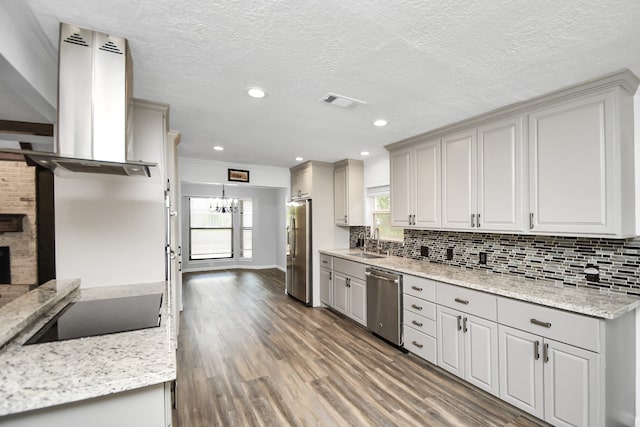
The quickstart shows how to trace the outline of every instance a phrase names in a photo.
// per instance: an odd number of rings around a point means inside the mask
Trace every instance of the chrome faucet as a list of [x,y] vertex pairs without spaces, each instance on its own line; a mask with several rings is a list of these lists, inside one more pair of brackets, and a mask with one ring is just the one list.
[[372,238],[376,240],[376,245],[377,253],[380,254],[380,231],[378,227],[376,227],[372,233]]

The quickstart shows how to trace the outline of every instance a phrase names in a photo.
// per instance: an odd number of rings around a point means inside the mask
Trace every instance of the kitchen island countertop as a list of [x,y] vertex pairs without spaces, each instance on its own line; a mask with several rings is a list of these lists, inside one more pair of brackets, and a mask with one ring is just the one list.
[[379,258],[365,259],[356,256],[363,251],[355,249],[326,249],[318,252],[328,255],[362,263],[369,266],[383,268],[481,291],[576,313],[604,319],[614,319],[640,306],[640,298],[634,296],[607,290],[600,290],[584,287],[576,287],[559,284],[549,281],[528,279],[486,271],[464,269],[459,267],[426,261],[394,256],[387,256]]
[[[0,416],[12,414],[104,396],[170,381],[176,379],[176,364],[174,330],[175,319],[171,319],[167,309],[166,282],[81,289],[61,300],[52,308],[48,308],[45,315],[32,322],[0,351]],[[156,293],[165,292],[161,311],[162,321],[159,327],[84,338],[23,346],[32,335],[69,302],[84,300],[113,298]],[[26,315],[23,298],[35,298],[27,294],[4,307],[0,312],[0,321],[4,320],[4,309],[14,304],[23,307],[22,314]],[[76,288],[80,281],[72,281]]]

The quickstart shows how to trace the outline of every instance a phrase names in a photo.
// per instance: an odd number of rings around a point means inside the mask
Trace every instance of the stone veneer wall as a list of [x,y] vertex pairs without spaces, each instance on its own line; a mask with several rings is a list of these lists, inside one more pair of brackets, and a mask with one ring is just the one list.
[[28,215],[23,220],[23,232],[10,232],[0,233],[0,246],[9,246],[10,250],[11,270],[11,283],[16,284],[37,284],[37,254],[36,201],[35,167],[28,166],[25,162],[15,161],[0,161],[0,213],[22,213]]
[[[404,229],[404,244],[395,242],[381,242],[382,251],[390,250],[391,255],[420,259],[427,259],[420,255],[420,246],[429,246],[429,261],[453,265],[471,269],[486,270],[498,273],[515,275],[532,279],[539,279],[559,281],[567,285],[610,289],[614,291],[640,295],[640,238],[624,239],[611,239],[547,236],[538,236],[418,230]],[[594,264],[599,270],[600,278],[599,282],[587,282],[584,270],[587,264]],[[350,246],[355,248],[358,235],[363,231],[368,231],[369,227],[350,227]],[[487,265],[479,264],[479,252],[487,252]],[[449,247],[454,249],[454,256],[452,260],[446,260],[446,251]],[[375,250],[375,241],[368,243],[368,249]]]

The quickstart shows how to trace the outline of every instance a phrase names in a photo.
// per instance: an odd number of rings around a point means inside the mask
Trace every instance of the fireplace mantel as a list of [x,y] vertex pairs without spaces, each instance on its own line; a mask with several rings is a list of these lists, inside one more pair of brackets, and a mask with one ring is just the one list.
[[0,234],[6,232],[23,232],[23,219],[27,214],[6,214],[0,213]]

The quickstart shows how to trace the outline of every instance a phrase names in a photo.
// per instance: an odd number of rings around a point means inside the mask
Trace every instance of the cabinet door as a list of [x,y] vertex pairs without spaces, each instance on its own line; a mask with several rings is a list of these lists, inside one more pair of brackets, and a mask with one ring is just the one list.
[[521,231],[523,222],[523,196],[522,185],[523,181],[522,116],[507,120],[491,123],[478,129],[477,160],[477,227],[481,229],[492,230]]
[[298,172],[297,182],[299,191],[301,197],[311,197],[311,185],[312,179],[311,172],[311,168],[310,166],[306,168],[299,171]]
[[334,272],[333,277],[333,308],[345,315],[349,315],[349,303],[348,299],[349,295],[347,283],[347,276],[339,273]]
[[[442,141],[442,224],[443,228],[462,229],[475,228],[476,203],[475,198],[475,178],[476,170],[475,161],[476,139],[476,129],[447,136]],[[473,222],[471,217],[472,213],[474,217]]]
[[349,283],[349,313],[350,317],[366,327],[366,320],[367,316],[366,311],[366,285],[364,281],[354,278],[350,278]]
[[339,167],[334,170],[334,219],[336,225],[348,225],[348,217],[347,202],[348,198],[347,167]]
[[437,306],[437,337],[438,359],[438,366],[456,375],[464,378],[464,367],[463,362],[464,354],[463,347],[464,343],[462,331],[462,313],[442,306]]
[[406,227],[410,225],[409,218],[412,213],[412,202],[411,198],[413,182],[413,175],[411,149],[390,152],[390,188],[391,210],[391,223],[393,226]]
[[529,156],[530,208],[533,215],[531,222],[533,232],[586,233],[606,234],[615,232],[613,221],[614,180],[613,175],[613,94],[601,94],[582,98],[552,107],[535,111],[529,115]]
[[599,375],[599,355],[595,353],[575,347],[554,341],[545,339],[545,347],[548,354],[548,360],[544,365],[545,401],[545,421],[557,426],[583,426],[587,427],[599,425],[599,394],[600,390]]
[[333,291],[332,274],[331,270],[320,268],[320,302],[329,306],[333,306]]
[[500,398],[505,401],[539,418],[544,418],[543,385],[543,379],[542,338],[532,334],[505,326],[499,325],[498,329],[499,335],[499,360]]
[[414,201],[413,205],[415,218],[414,225],[423,228],[441,227],[441,162],[440,139],[422,144],[416,147],[414,152],[415,160],[415,182],[413,194]]
[[464,351],[465,368],[464,369],[465,379],[472,384],[484,390],[497,396],[499,394],[498,371],[498,327],[497,323],[466,314],[464,314],[463,321]]

